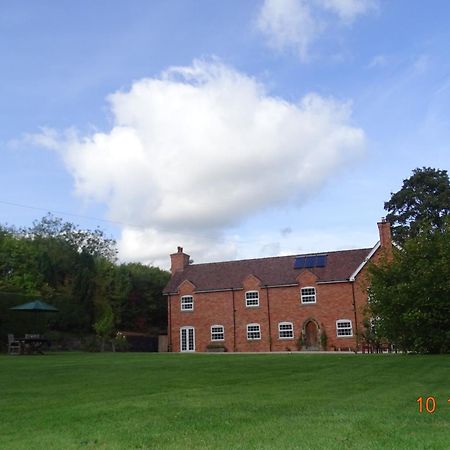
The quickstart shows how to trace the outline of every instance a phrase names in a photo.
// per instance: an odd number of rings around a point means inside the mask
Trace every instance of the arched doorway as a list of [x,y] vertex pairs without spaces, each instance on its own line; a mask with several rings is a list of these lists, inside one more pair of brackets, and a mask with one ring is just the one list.
[[317,323],[313,320],[309,320],[304,327],[304,344],[306,350],[319,350],[320,345],[319,344],[319,331]]

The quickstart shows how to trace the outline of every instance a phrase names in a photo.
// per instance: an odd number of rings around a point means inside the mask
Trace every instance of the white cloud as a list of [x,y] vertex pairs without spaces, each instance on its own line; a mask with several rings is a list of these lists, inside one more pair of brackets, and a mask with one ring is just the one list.
[[336,14],[340,19],[346,23],[350,23],[354,21],[357,17],[368,13],[373,11],[377,9],[377,4],[375,0],[318,0],[319,4],[324,8]]
[[323,14],[327,12],[338,17],[339,21],[345,25],[349,25],[355,21],[357,17],[376,10],[378,5],[377,0],[264,0],[257,19],[257,28],[266,36],[268,45],[276,50],[295,49],[302,61],[308,61],[310,54],[310,47],[328,27],[333,19]]
[[260,82],[216,61],[196,61],[189,67],[173,67],[159,77],[137,80],[129,91],[113,93],[109,99],[115,123],[110,131],[66,140],[62,154],[68,169],[74,177],[76,193],[83,198],[107,204],[111,220],[134,224],[140,228],[124,227],[120,243],[120,257],[168,265],[168,256],[179,244],[199,260],[223,259],[236,253],[236,243],[220,244],[225,229],[264,209],[294,201],[300,203],[321,186],[330,174],[362,152],[364,145],[364,132],[350,125],[350,105],[310,94],[295,104],[268,94]]
[[258,28],[267,36],[269,45],[278,50],[291,47],[295,48],[302,60],[307,60],[309,47],[311,43],[319,33],[321,28],[318,22],[313,16],[310,8],[306,1],[300,0],[265,0],[258,17]]
[[41,127],[39,133],[27,133],[23,135],[20,139],[13,139],[8,142],[8,146],[12,148],[19,149],[31,145],[40,147],[44,147],[51,150],[57,150],[60,148],[62,139],[66,141],[70,140],[74,135],[74,130],[70,129],[65,132],[63,137],[55,130],[51,128],[45,127]]
[[185,252],[191,255],[194,262],[209,262],[227,260],[233,260],[239,253],[238,242],[232,237],[224,240],[221,231],[208,231],[198,234],[186,232],[176,232],[165,230],[151,228],[141,229],[130,227],[125,227],[118,243],[119,249],[119,255],[122,260],[129,261],[139,261],[147,264],[154,265],[165,268],[170,268],[169,254],[174,253],[179,245],[183,246]]

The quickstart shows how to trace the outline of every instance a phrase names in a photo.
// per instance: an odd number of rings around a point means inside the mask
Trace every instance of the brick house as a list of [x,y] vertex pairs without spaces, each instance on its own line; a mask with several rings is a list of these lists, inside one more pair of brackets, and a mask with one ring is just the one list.
[[380,257],[389,255],[392,250],[390,224],[383,219],[378,225],[380,241],[372,248],[326,252],[314,254],[275,257],[190,265],[190,258],[179,246],[177,253],[170,255],[172,276],[164,291],[168,304],[168,321],[169,349],[176,352],[204,352],[209,348],[222,346],[231,352],[312,350],[358,349],[357,335],[362,330],[363,310],[368,300],[366,275],[368,261],[376,262]]

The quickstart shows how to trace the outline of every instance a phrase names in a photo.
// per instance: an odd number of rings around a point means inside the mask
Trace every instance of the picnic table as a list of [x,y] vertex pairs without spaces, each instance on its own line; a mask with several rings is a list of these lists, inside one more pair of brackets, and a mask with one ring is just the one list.
[[40,336],[26,336],[23,338],[18,338],[17,340],[20,344],[20,354],[39,354],[43,355],[44,353],[42,350],[45,345],[48,346],[50,345],[50,341],[47,339]]

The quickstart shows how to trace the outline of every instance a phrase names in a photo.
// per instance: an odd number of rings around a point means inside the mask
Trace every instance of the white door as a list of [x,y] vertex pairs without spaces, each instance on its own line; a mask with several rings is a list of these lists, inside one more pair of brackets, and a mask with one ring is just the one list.
[[180,351],[183,352],[194,352],[195,350],[195,331],[193,327],[182,327],[180,330]]

